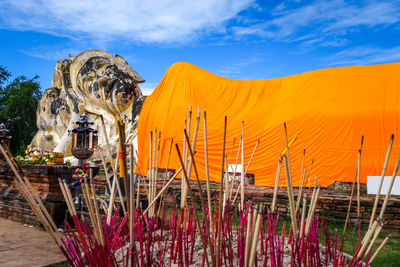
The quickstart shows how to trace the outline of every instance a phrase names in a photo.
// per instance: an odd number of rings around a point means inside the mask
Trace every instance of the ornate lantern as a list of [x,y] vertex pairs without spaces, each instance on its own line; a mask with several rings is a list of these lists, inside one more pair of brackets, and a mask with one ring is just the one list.
[[94,150],[97,146],[98,142],[98,137],[97,135],[98,131],[89,127],[89,125],[95,124],[91,121],[89,121],[86,114],[82,114],[79,120],[74,123],[78,125],[78,127],[68,131],[72,132],[72,146],[71,151],[73,155],[81,161],[86,160],[92,156],[94,152]]
[[7,135],[9,132],[9,131],[2,122],[1,124],[0,122],[0,142],[3,147],[5,150],[9,150],[10,146],[10,142],[12,137]]

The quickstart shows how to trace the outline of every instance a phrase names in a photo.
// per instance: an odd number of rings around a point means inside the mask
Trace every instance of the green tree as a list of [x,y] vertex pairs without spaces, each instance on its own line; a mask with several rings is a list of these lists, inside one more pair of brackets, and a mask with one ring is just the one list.
[[4,122],[6,126],[10,131],[10,135],[12,136],[11,147],[12,154],[19,155],[23,154],[27,146],[31,141],[37,131],[36,122],[36,109],[42,94],[37,80],[39,76],[35,76],[31,80],[24,76],[19,76],[5,86],[4,85],[12,75],[4,68],[0,66],[0,122]]

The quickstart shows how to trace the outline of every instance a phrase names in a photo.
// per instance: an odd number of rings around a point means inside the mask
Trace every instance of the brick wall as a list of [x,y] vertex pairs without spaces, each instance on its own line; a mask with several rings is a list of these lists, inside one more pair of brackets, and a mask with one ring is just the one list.
[[[69,181],[76,167],[63,167],[41,166],[22,166],[22,170],[24,174],[29,180],[33,187],[38,193],[45,206],[55,221],[56,225],[62,225],[65,217],[65,211],[67,207],[64,201],[61,190],[59,187],[58,178],[61,178]],[[8,165],[1,163],[0,166],[0,217],[27,224],[37,226],[41,224],[23,197],[16,188],[14,182],[14,175]]]

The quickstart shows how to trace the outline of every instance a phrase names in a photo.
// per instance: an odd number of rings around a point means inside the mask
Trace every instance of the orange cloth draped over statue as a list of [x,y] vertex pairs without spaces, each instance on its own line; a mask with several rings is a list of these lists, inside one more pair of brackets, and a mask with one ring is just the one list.
[[[322,186],[327,186],[336,181],[353,181],[357,165],[357,155],[361,140],[361,135],[365,136],[361,160],[361,182],[365,183],[369,175],[381,175],[383,165],[391,134],[396,134],[391,157],[386,175],[391,175],[400,149],[398,138],[400,115],[400,63],[324,69],[286,77],[262,80],[232,80],[215,75],[188,63],[176,63],[169,68],[160,83],[151,95],[147,97],[143,106],[138,123],[138,143],[139,159],[141,170],[147,173],[149,157],[149,132],[157,128],[162,134],[159,162],[159,168],[166,168],[171,139],[182,149],[184,121],[192,105],[191,134],[192,138],[197,114],[197,107],[201,107],[201,120],[197,139],[195,159],[200,178],[205,181],[204,124],[203,110],[207,112],[209,164],[210,180],[219,181],[221,177],[221,168],[224,116],[228,117],[226,152],[231,164],[235,164],[242,126],[244,120],[245,166],[247,166],[257,140],[261,140],[247,173],[255,174],[255,185],[274,186],[279,155],[286,148],[283,123],[287,123],[289,141],[298,136],[290,151],[293,185],[298,186],[300,182],[303,149],[306,150],[305,167],[309,168],[311,161],[315,160],[310,176],[313,186],[315,175]],[[178,170],[180,166],[179,159],[174,146],[169,167]],[[283,165],[280,185],[286,185],[285,171]],[[231,150],[234,137],[236,142],[232,153]],[[192,179],[196,177],[192,171]]]

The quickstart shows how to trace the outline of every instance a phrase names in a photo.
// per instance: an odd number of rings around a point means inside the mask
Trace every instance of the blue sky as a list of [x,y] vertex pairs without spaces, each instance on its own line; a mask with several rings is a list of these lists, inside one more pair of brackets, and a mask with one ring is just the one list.
[[384,63],[400,61],[400,1],[344,1],[340,0],[326,1],[254,1],[250,0],[154,1],[119,0],[107,1],[85,0],[76,1],[56,0],[0,0],[0,65],[7,67],[14,77],[18,75],[32,76],[38,73],[42,89],[49,89],[56,61],[89,49],[102,49],[114,54],[121,54],[128,62],[146,81],[141,87],[145,94],[149,94],[157,85],[170,65],[182,61],[190,62],[215,74],[234,79],[262,79],[280,77],[323,68]]

